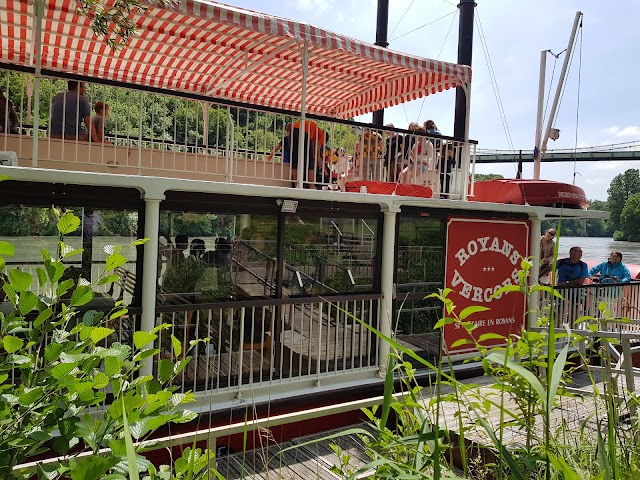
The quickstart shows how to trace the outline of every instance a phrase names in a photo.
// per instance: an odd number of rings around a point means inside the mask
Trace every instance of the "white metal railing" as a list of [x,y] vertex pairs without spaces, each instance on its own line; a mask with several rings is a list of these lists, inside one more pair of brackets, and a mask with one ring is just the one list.
[[[135,175],[147,175],[281,186],[291,186],[296,175],[306,175],[305,185],[328,189],[344,189],[347,182],[359,180],[419,185],[431,188],[436,198],[464,198],[473,164],[475,146],[465,146],[464,142],[419,131],[367,127],[350,122],[336,122],[328,119],[314,120],[325,133],[327,150],[308,144],[309,160],[316,168],[294,167],[296,151],[292,135],[287,136],[287,127],[300,119],[282,113],[266,112],[243,106],[233,106],[138,90],[87,83],[86,96],[91,106],[101,101],[109,106],[109,114],[105,119],[105,140],[100,142],[79,140],[75,137],[52,138],[48,133],[52,97],[67,90],[66,82],[58,78],[43,77],[40,94],[41,100],[38,151],[38,167]],[[33,151],[33,110],[30,74],[0,70],[0,88],[6,96],[3,123],[9,123],[10,98],[19,123],[0,132],[0,151],[15,151],[21,166],[31,166]],[[78,102],[65,116],[78,118]]]
[[540,294],[540,306],[547,315],[553,312],[556,327],[567,324],[572,328],[584,328],[575,322],[583,316],[593,317],[600,320],[611,319],[621,319],[621,322],[604,322],[607,326],[599,330],[636,331],[640,330],[640,326],[632,322],[626,323],[622,318],[640,322],[640,282],[633,282],[629,283],[607,283],[576,286],[556,286],[557,291],[562,295],[562,299],[554,298],[547,292]]
[[345,373],[378,369],[378,339],[352,317],[356,317],[375,327],[378,316],[379,301],[377,297],[358,296],[348,300],[319,300],[253,301],[209,308],[205,306],[158,306],[157,322],[171,325],[170,330],[164,330],[159,339],[160,359],[180,360],[173,357],[170,334],[181,340],[185,348],[194,340],[202,341],[188,353],[192,359],[176,381],[181,391],[198,390],[212,393],[234,391],[246,386],[254,387],[339,376]]

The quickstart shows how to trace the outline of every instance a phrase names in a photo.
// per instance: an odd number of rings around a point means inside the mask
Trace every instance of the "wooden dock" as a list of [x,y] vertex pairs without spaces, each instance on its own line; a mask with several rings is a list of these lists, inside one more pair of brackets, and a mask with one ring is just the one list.
[[[249,452],[217,457],[217,470],[226,478],[231,480],[240,479],[333,479],[344,478],[331,471],[332,467],[339,465],[339,459],[330,446],[333,442],[342,448],[344,454],[350,456],[350,467],[353,472],[371,461],[366,454],[362,440],[355,435],[308,443],[314,440],[321,439],[338,431],[323,432],[295,439],[282,445],[272,445]],[[586,371],[572,375],[572,386],[577,394],[560,397],[550,416],[550,431],[554,434],[561,425],[570,434],[595,434],[606,425],[606,408],[602,399],[593,393],[593,386]],[[467,379],[464,384],[472,386],[461,403],[441,402],[440,425],[454,434],[459,432],[459,415],[462,414],[465,442],[479,446],[493,447],[491,441],[485,429],[477,424],[477,413],[470,410],[467,406],[472,399],[491,399],[500,405],[500,391],[495,388],[493,378],[484,376]],[[507,416],[501,418],[500,409],[495,407],[481,417],[487,421],[493,432],[497,435],[502,421],[503,443],[509,447],[522,447],[525,443],[525,434],[514,419]],[[540,415],[535,416],[535,433],[538,438],[543,438],[544,422]],[[505,395],[504,410],[515,411],[515,402]],[[620,406],[621,423],[628,413],[623,401]],[[619,392],[625,392],[624,380],[621,375],[618,379]],[[605,388],[601,380],[595,386],[601,392]],[[423,390],[426,406],[428,398],[428,388]],[[297,444],[298,448],[288,449]]]

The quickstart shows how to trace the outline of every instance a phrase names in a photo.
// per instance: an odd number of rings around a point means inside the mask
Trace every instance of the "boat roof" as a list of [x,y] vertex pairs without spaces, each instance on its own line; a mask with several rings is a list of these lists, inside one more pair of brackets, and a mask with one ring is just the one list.
[[[306,105],[307,113],[340,118],[349,118],[471,83],[471,67],[408,55],[367,43],[301,22],[205,0],[185,0],[172,2],[166,7],[150,6],[147,14],[134,16],[140,31],[125,48],[113,52],[104,39],[94,36],[89,19],[76,15],[75,0],[47,0],[42,25],[42,69],[210,97],[293,111],[301,111],[302,57],[306,41],[309,54]],[[34,68],[36,50],[32,42],[33,1],[6,0],[0,8],[1,62]],[[106,0],[106,5],[113,5],[116,0]]]

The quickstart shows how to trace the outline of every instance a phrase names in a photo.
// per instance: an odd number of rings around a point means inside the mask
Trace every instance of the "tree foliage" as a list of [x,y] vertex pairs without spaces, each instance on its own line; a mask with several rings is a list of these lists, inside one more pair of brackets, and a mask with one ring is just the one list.
[[608,189],[608,200],[609,210],[611,214],[610,221],[614,229],[621,229],[621,215],[627,200],[630,196],[636,193],[640,193],[640,170],[636,169],[628,169],[623,173],[616,176],[612,181]]
[[640,241],[640,193],[636,193],[631,195],[630,195],[626,202],[622,211],[620,220],[622,229],[626,238],[626,240],[638,242]]

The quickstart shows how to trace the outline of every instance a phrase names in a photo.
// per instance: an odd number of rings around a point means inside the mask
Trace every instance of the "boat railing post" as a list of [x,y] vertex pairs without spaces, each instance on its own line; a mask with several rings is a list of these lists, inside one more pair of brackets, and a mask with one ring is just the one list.
[[233,173],[232,171],[233,167],[234,147],[234,140],[235,142],[234,134],[235,130],[234,127],[233,118],[230,111],[230,107],[228,105],[227,109],[226,138],[227,139],[226,146],[226,163],[225,176],[228,183],[232,182],[233,177]]
[[[529,286],[535,285],[538,281],[540,262],[540,241],[541,221],[538,216],[531,217],[530,245],[530,256],[532,263],[530,271]],[[528,313],[528,323],[527,328],[532,328],[537,326],[539,309],[539,291],[532,291],[525,300],[527,303],[526,310]]]
[[[381,289],[382,297],[380,307],[379,323],[378,327],[381,333],[389,337],[393,336],[392,326],[394,312],[393,307],[395,294],[394,273],[394,265],[396,242],[395,243],[397,215],[401,210],[394,206],[387,206],[385,211],[383,206],[384,221],[383,226],[383,235],[381,260]],[[390,353],[390,346],[385,340],[379,339],[378,358],[379,371],[381,374],[386,370],[387,364],[387,359]]]
[[[142,309],[140,331],[150,331],[155,327],[156,315],[155,309],[156,305],[157,282],[158,270],[157,272],[158,263],[160,202],[165,199],[164,192],[145,192],[143,196],[145,203],[145,214],[144,235],[148,239],[143,248],[143,257],[144,271],[142,277],[142,292],[141,305]],[[147,357],[141,369],[140,374],[144,376],[153,374],[153,357]]]

